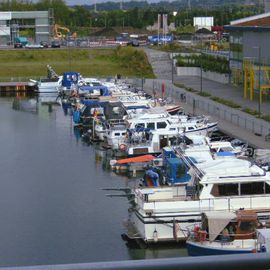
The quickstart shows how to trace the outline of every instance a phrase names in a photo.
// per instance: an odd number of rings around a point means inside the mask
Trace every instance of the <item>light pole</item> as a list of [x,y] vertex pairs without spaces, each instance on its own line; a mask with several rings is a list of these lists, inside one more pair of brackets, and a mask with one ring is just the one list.
[[202,53],[200,56],[200,93],[202,93],[202,83],[203,85],[202,76]]
[[203,47],[202,36],[200,42],[201,42],[201,46],[200,61],[200,93],[202,93],[203,87],[202,83],[203,85],[202,76],[202,62],[203,52],[202,54]]
[[171,60],[172,64],[172,68],[171,66],[172,70],[172,85],[174,81],[174,59],[173,52],[172,52],[171,56],[172,58],[172,62]]
[[258,114],[260,118],[261,114],[261,48],[260,46],[256,46],[252,48],[257,49],[258,49],[258,73],[259,71],[258,78],[258,95],[259,93],[258,100]]
[[259,72],[258,76],[259,82],[259,101],[258,106],[259,118],[261,115],[261,47],[259,46],[258,58],[259,64]]

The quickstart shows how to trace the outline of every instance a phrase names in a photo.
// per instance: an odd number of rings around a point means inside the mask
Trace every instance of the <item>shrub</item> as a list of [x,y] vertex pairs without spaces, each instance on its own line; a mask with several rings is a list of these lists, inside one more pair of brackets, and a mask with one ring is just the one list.
[[242,111],[254,116],[259,116],[259,112],[257,110],[253,110],[249,108],[245,108],[243,109],[242,110]]
[[270,122],[270,115],[265,115],[260,117],[262,118],[262,119],[268,122]]
[[229,65],[229,61],[224,57],[216,56],[205,54],[199,54],[201,55],[195,54],[191,54],[189,55],[180,55],[176,57],[177,61],[177,66],[197,67],[201,67],[205,71],[211,71],[220,73],[224,74],[225,73],[230,73]]
[[209,97],[212,95],[206,92],[200,92],[198,93],[200,96]]

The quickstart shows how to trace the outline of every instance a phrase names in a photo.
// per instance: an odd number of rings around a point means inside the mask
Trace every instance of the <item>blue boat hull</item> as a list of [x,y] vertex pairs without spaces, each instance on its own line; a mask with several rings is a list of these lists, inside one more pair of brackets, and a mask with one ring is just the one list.
[[190,256],[201,256],[220,255],[239,254],[249,253],[253,253],[253,250],[251,249],[244,249],[246,250],[240,249],[232,249],[226,248],[228,249],[222,248],[223,249],[215,248],[211,248],[204,246],[203,246],[198,243],[187,242],[186,245],[189,257]]

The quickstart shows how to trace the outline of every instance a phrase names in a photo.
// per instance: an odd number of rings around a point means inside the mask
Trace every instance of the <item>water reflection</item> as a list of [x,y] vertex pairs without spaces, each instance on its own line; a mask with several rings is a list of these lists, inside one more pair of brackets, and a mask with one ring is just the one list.
[[[27,96],[25,96],[25,93],[9,93],[9,97],[14,97],[12,104],[12,108],[15,110],[31,113],[38,114],[40,117],[45,118],[50,118],[50,114],[51,114],[55,111],[54,109],[54,105],[61,105],[61,103],[57,93],[41,93],[37,95]],[[1,97],[4,96],[2,92]]]
[[25,112],[33,113],[37,114],[38,112],[38,104],[36,100],[37,99],[31,98],[31,99],[19,97],[15,97],[12,104],[12,108],[15,110],[17,110]]
[[[83,130],[75,129],[70,116],[71,108],[58,105],[55,95],[45,95],[25,97],[12,95],[12,99],[8,98],[1,99],[3,106],[0,106],[1,113],[8,115],[1,123],[2,140],[0,146],[6,158],[1,160],[1,176],[0,189],[3,202],[0,206],[0,215],[2,219],[0,226],[1,237],[0,246],[1,255],[0,266],[30,265],[120,260],[185,256],[185,250],[181,246],[149,247],[145,249],[141,247],[127,244],[122,240],[121,235],[124,231],[123,220],[129,217],[128,209],[130,205],[127,198],[109,198],[103,188],[122,187],[133,187],[137,177],[132,178],[127,175],[118,175],[110,169],[110,160],[115,158],[112,152],[106,150],[99,144],[88,144],[83,142],[81,138]],[[14,171],[14,162],[17,163]]]

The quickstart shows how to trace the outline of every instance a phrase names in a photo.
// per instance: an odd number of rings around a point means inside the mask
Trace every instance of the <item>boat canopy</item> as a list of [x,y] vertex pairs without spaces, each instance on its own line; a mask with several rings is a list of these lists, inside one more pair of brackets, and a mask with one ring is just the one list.
[[211,211],[203,213],[203,220],[207,219],[208,221],[209,236],[209,240],[210,242],[215,240],[216,238],[222,231],[231,221],[231,220],[235,219],[237,215],[233,212],[217,211]]

